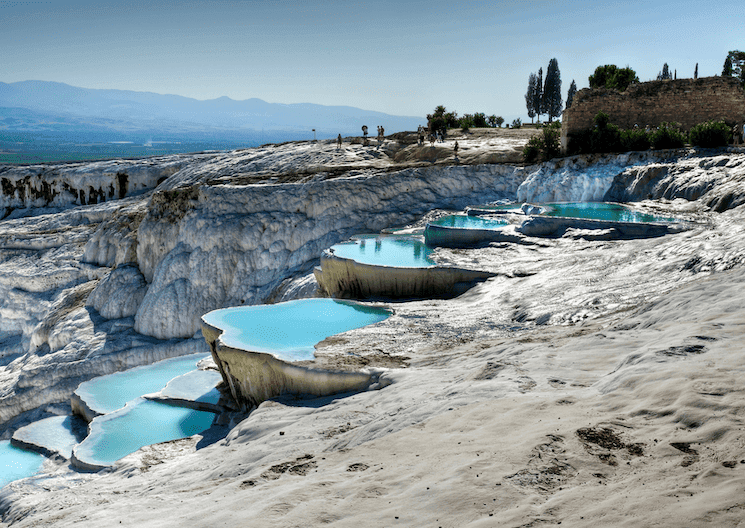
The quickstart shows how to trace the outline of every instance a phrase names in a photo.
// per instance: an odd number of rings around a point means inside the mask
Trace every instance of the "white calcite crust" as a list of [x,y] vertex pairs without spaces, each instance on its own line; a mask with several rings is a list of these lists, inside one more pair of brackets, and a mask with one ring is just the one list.
[[[15,210],[0,223],[0,421],[7,438],[20,414],[66,400],[80,381],[167,357],[208,351],[196,325],[206,310],[314,291],[310,274],[322,251],[354,234],[413,222],[431,207],[463,207],[502,197],[526,200],[602,197],[642,201],[637,208],[696,221],[691,230],[652,239],[604,240],[601,233],[573,233],[564,238],[523,239],[521,244],[500,243],[468,251],[436,250],[439,263],[498,274],[455,299],[397,303],[395,315],[371,329],[357,329],[319,345],[319,360],[361,367],[384,365],[386,389],[327,399],[266,401],[250,415],[237,418],[223,439],[200,442],[198,438],[149,447],[126,458],[107,474],[80,474],[60,465],[39,478],[10,485],[0,495],[3,522],[19,526],[158,526],[164,523],[203,525],[390,525],[397,515],[401,525],[487,525],[494,519],[511,526],[561,521],[570,526],[624,525],[636,519],[663,525],[734,525],[741,521],[742,411],[743,269],[745,265],[745,154],[737,152],[627,155],[569,159],[531,167],[424,163],[425,151],[410,154],[418,166],[402,166],[383,150],[374,154],[354,144],[335,154],[333,145],[305,143],[179,158],[180,168],[154,191],[94,205],[54,202],[47,210]],[[631,449],[602,449],[577,433],[585,428],[613,429]],[[117,308],[108,299],[128,299],[142,292],[142,301]]]

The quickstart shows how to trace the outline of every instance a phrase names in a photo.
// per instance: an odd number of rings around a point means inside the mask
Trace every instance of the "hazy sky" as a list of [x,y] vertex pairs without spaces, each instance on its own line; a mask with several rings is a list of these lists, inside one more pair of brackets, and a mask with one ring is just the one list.
[[581,90],[597,65],[610,63],[634,68],[642,81],[655,78],[666,61],[679,77],[692,77],[697,62],[700,76],[719,75],[728,50],[745,49],[745,10],[741,1],[571,1],[493,2],[458,0],[442,0],[194,1],[0,1],[0,81],[49,80],[89,88],[110,88],[176,94],[205,100],[225,96],[235,99],[260,98],[270,102],[346,105],[401,115],[424,116],[440,103],[460,114],[478,112],[527,119],[524,98],[530,73],[546,67],[552,57],[558,58],[564,98],[573,78]]

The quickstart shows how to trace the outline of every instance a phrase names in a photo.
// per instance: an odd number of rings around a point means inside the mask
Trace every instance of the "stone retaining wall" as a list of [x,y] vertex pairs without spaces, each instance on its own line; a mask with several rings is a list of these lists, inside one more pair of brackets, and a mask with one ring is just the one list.
[[664,122],[679,122],[683,130],[687,130],[696,124],[711,120],[723,120],[730,126],[745,122],[745,93],[738,80],[732,77],[705,77],[707,78],[652,81],[630,85],[625,92],[609,89],[583,89],[576,94],[571,107],[563,112],[561,140],[562,151],[566,151],[568,140],[573,134],[593,127],[593,117],[601,111],[609,115],[611,123],[627,130],[637,125],[641,128],[658,126]]

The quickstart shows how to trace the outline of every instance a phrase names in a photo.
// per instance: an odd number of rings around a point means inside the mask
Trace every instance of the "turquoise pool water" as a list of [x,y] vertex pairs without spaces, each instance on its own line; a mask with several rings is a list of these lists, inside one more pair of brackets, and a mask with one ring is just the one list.
[[486,218],[482,218],[477,216],[457,215],[447,215],[431,222],[431,224],[440,226],[467,229],[494,229],[502,227],[509,224],[509,222],[501,220]]
[[353,260],[357,262],[374,265],[400,267],[428,267],[436,264],[430,257],[432,250],[426,246],[422,240],[416,237],[391,235],[387,236],[373,235],[358,236],[352,241],[334,245],[330,249],[336,256]]
[[390,312],[384,309],[366,306],[350,302],[327,299],[304,299],[269,305],[262,305],[228,308],[214,311],[204,315],[203,320],[208,324],[222,330],[221,341],[228,346],[246,350],[271,353],[280,359],[287,361],[311,360],[314,356],[314,345],[330,336],[381,321],[390,316]]
[[42,465],[44,460],[43,456],[37,453],[16,447],[10,444],[10,440],[2,440],[0,443],[0,488],[15,480],[31,476],[38,472]]
[[75,450],[75,457],[82,461],[102,466],[109,465],[147,445],[188,437],[208,429],[211,425],[215,416],[213,413],[194,410],[146,400],[139,398],[131,402],[124,408],[109,414],[95,418],[90,424],[90,434]]
[[603,220],[621,222],[647,223],[652,222],[671,222],[675,219],[660,217],[635,211],[617,203],[597,202],[580,202],[578,203],[558,203],[544,204],[547,210],[544,214],[548,216],[577,218]]
[[75,391],[88,405],[92,409],[103,414],[122,408],[126,403],[142,395],[160,391],[172,379],[195,369],[198,361],[209,355],[203,354],[194,354],[168,359],[144,366],[133,368],[125,371],[99,377],[83,383]]

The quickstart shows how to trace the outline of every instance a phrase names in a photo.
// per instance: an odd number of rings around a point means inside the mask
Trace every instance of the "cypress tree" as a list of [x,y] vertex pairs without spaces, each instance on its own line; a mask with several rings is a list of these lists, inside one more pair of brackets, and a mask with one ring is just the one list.
[[536,80],[536,89],[534,92],[534,107],[536,114],[538,118],[538,122],[540,123],[540,115],[546,112],[543,107],[543,73],[542,68],[539,68]]
[[577,90],[576,84],[574,80],[572,80],[568,91],[566,104],[566,108],[569,108],[571,105]]
[[537,77],[535,73],[531,73],[529,77],[528,87],[525,96],[526,106],[528,115],[531,119],[531,123],[533,122],[533,118],[536,116],[535,97],[535,92],[537,88]]
[[732,76],[733,74],[733,68],[732,61],[730,55],[728,55],[725,60],[724,66],[723,69],[722,76]]
[[698,63],[696,63],[694,73],[694,79],[697,79],[698,77]]
[[547,70],[542,99],[544,112],[548,114],[550,123],[553,118],[561,116],[563,103],[561,92],[561,84],[560,73],[557,59],[555,58],[550,60]]

